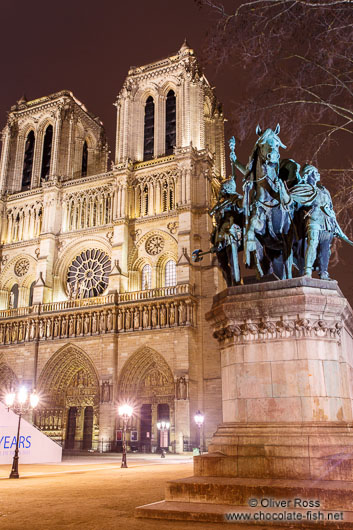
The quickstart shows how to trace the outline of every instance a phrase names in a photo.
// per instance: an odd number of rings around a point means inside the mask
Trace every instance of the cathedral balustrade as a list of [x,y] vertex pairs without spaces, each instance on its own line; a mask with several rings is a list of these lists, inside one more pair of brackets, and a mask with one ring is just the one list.
[[[128,300],[118,299],[124,295],[111,294],[90,299],[75,300],[45,304],[23,308],[14,309],[0,312],[0,345],[8,345],[37,340],[65,339],[114,333],[136,332],[146,330],[161,329],[196,325],[196,300],[192,294],[191,286],[181,285],[171,288],[152,289],[158,296],[141,299]],[[169,296],[165,293],[168,289],[172,290]],[[143,293],[140,291],[133,294]]]

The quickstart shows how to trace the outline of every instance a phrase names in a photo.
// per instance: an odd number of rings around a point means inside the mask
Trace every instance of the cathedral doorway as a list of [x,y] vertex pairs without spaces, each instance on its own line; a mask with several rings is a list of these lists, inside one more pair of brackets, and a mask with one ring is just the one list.
[[94,415],[92,406],[89,406],[85,408],[84,415],[83,438],[83,448],[84,450],[88,450],[92,449],[93,427],[93,421]]
[[150,452],[151,450],[152,421],[152,404],[143,404],[140,410],[140,432],[141,448],[142,452]]
[[[157,409],[157,418],[158,422],[160,421],[169,422],[170,424],[170,408],[168,404],[164,403],[159,403]],[[160,430],[158,434],[158,449],[169,447],[170,443],[170,429],[166,430]]]
[[[138,442],[132,445],[138,446],[141,451],[157,451],[161,446],[160,433],[157,428],[157,420],[162,419],[170,422],[170,432],[168,436],[168,446],[173,448],[175,441],[174,427],[175,387],[173,373],[163,356],[151,348],[145,347],[134,353],[126,363],[122,370],[119,381],[119,398],[120,402],[127,401],[133,404],[135,412],[130,423],[131,440]],[[122,428],[121,418],[119,422],[118,429]]]
[[66,439],[65,448],[68,449],[74,449],[75,441],[76,423],[77,407],[70,407],[68,412],[68,416],[66,434]]
[[66,449],[89,450],[98,446],[99,389],[99,381],[94,367],[89,357],[80,349],[75,346],[69,345],[57,351],[47,363],[40,376],[38,385],[39,391],[43,397],[41,406],[36,413],[36,423],[38,427],[51,437],[63,445]]

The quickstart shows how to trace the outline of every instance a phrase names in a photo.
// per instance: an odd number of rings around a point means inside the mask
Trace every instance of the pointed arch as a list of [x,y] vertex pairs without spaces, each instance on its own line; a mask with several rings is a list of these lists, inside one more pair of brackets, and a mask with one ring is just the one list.
[[[172,371],[169,365],[162,355],[152,348],[146,346],[139,349],[129,357],[122,369],[119,379],[119,393],[120,399],[127,398],[133,400],[137,400],[142,397],[146,390],[146,381],[148,381],[150,387],[153,387],[154,392],[164,393],[166,395],[171,395],[175,393],[174,384],[174,379]],[[156,379],[156,386],[152,383]]]
[[149,160],[153,158],[154,154],[154,125],[155,119],[154,115],[155,111],[155,106],[153,97],[149,96],[146,101],[145,105],[144,122],[144,139],[143,160]]
[[45,182],[49,178],[51,162],[52,145],[53,137],[53,128],[52,124],[48,124],[45,130],[43,140],[42,161],[40,179],[40,183]]
[[170,89],[168,93],[166,99],[166,116],[165,139],[165,154],[168,155],[173,153],[173,150],[176,144],[176,96],[174,90]]
[[18,385],[18,381],[17,377],[11,368],[5,363],[0,361],[0,400],[3,399],[5,394],[10,391],[15,389]]
[[26,137],[24,149],[24,157],[22,175],[21,191],[28,190],[31,186],[32,175],[34,155],[35,143],[35,134],[32,128],[28,133]]
[[98,393],[99,385],[99,380],[98,375],[92,361],[84,350],[73,344],[67,344],[61,348],[48,360],[39,377],[38,383],[38,387],[41,392],[46,395],[59,394],[63,393],[69,385],[72,380],[77,373],[83,370],[88,374],[88,386],[96,387]]

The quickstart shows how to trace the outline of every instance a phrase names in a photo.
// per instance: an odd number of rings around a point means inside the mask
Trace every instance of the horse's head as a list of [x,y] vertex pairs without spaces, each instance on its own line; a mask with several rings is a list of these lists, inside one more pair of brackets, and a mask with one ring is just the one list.
[[265,162],[274,164],[278,164],[280,158],[279,151],[279,147],[286,148],[286,147],[281,141],[278,135],[280,131],[280,127],[278,123],[274,131],[268,127],[263,134],[259,124],[255,130],[259,137],[256,143],[258,150],[259,157]]

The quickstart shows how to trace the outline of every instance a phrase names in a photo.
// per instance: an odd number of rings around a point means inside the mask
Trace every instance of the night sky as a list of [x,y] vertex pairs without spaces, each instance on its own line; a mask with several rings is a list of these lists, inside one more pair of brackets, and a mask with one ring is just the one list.
[[[65,89],[71,90],[90,112],[100,117],[104,124],[113,158],[114,152],[116,117],[113,105],[130,67],[146,64],[175,53],[180,47],[185,37],[198,56],[202,56],[203,43],[210,20],[206,12],[199,10],[193,0],[178,0],[174,3],[163,0],[136,1],[107,0],[95,1],[65,0],[55,3],[42,0],[35,0],[31,2],[3,0],[2,4],[0,28],[2,45],[1,62],[0,107],[0,127],[5,126],[7,111],[24,93],[28,99],[33,99]],[[217,71],[216,67],[207,66],[205,72],[212,86],[216,86],[216,94],[223,104],[225,116],[229,115],[233,100],[241,98],[246,87],[235,73]],[[345,294],[353,302],[353,276],[352,272],[353,248],[346,252],[347,261],[331,272],[338,281]],[[249,145],[240,146],[236,148],[241,160],[246,162],[249,152]]]

